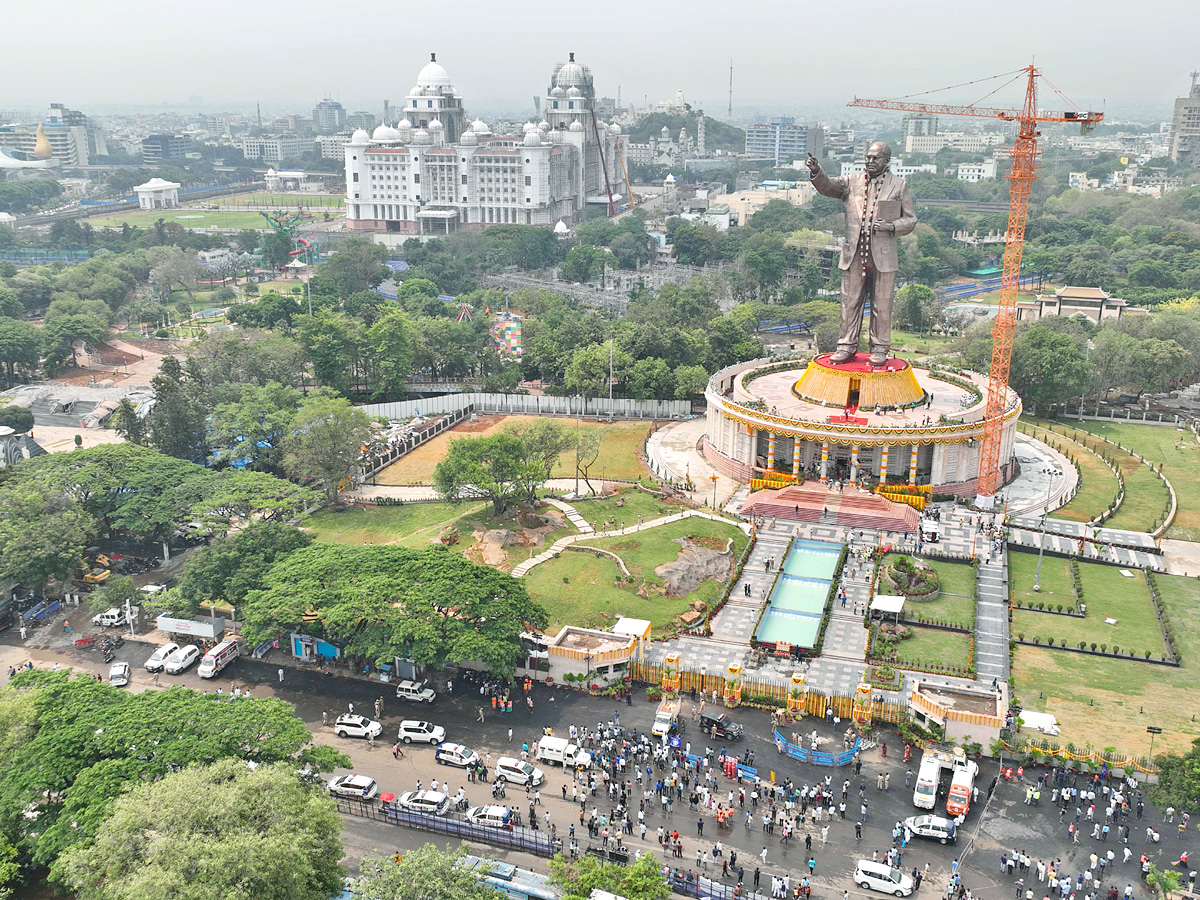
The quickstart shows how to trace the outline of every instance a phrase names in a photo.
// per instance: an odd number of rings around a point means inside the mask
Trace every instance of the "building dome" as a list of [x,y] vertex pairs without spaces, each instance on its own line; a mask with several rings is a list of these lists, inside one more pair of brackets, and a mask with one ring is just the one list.
[[577,87],[572,86],[566,90],[566,94],[567,98],[578,98],[583,95]]
[[567,95],[563,88],[555,86],[550,90],[550,97],[558,99],[563,98]]
[[451,86],[451,81],[446,69],[436,62],[436,54],[431,54],[431,60],[422,68],[417,77],[416,86],[420,88],[438,88]]
[[412,143],[415,145],[428,145],[432,143],[431,135],[423,128],[417,128],[413,134],[412,139]]
[[371,140],[378,142],[387,142],[400,140],[401,136],[399,131],[392,127],[384,124],[377,127],[372,134]]
[[660,139],[666,141],[670,141],[670,135],[668,127],[664,125],[661,130],[660,135]]
[[557,235],[567,235],[570,231],[569,227],[560,219],[553,227],[553,232]]
[[440,120],[435,119],[429,123],[428,130],[431,134],[437,132],[443,132],[444,127]]
[[556,86],[566,89],[572,87],[577,87],[585,83],[585,72],[582,66],[575,62],[574,53],[570,53],[568,62],[559,68],[555,78]]
[[618,124],[614,123],[609,126],[609,133],[615,136],[618,136],[622,134],[622,129]]
[[354,131],[349,144],[358,145],[364,145],[368,143],[370,139],[369,133],[364,129],[361,128]]
[[478,135],[485,135],[491,133],[488,124],[481,119],[478,118],[471,123],[470,129]]
[[478,143],[478,136],[471,130],[469,129],[464,131],[459,140],[459,144],[463,146],[476,146]]
[[544,132],[549,131],[551,127],[548,121],[544,120],[538,123],[538,128]]
[[583,124],[579,120],[575,120],[570,123],[569,128],[570,132],[583,132],[584,128]]
[[542,140],[540,132],[536,127],[526,132],[524,139],[524,147],[537,147],[541,146]]
[[539,126],[535,123],[531,122],[525,122],[522,127],[522,132],[525,134],[538,130]]
[[403,118],[397,123],[396,128],[402,131],[407,130],[411,130],[412,126],[412,123],[407,117]]

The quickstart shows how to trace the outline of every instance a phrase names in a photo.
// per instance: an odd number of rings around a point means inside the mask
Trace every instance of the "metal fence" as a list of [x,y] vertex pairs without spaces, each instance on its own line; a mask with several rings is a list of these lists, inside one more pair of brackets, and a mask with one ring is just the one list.
[[549,858],[562,849],[561,842],[540,831],[521,827],[506,829],[475,825],[463,820],[414,812],[387,805],[342,798],[337,798],[337,805],[340,812],[393,825],[402,825],[466,840],[481,842]]
[[611,416],[619,418],[648,419],[668,419],[681,418],[691,415],[691,404],[687,401],[667,401],[571,397],[554,397],[535,395],[471,392],[444,395],[417,400],[362,405],[361,409],[370,416],[384,416],[394,419],[402,419],[420,415],[447,414],[472,404],[479,413],[546,416]]

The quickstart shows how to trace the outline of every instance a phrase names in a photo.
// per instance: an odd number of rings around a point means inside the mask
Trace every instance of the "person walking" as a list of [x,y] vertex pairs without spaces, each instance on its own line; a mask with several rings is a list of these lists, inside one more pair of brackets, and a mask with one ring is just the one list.
[[284,681],[284,670],[281,666],[277,671],[278,675],[278,680],[280,684]]

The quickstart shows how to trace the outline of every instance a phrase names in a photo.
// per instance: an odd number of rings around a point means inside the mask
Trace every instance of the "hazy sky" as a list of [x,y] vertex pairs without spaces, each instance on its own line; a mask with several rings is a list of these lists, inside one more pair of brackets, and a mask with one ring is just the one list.
[[[40,108],[52,99],[83,110],[152,104],[179,106],[198,96],[206,107],[250,108],[261,100],[265,112],[306,111],[323,95],[335,96],[349,108],[379,112],[384,98],[400,103],[430,51],[436,51],[471,110],[532,112],[532,96],[544,94],[553,64],[572,51],[593,70],[598,92],[640,104],[683,92],[717,117],[726,111],[730,58],[734,65],[734,108],[824,109],[855,97],[893,97],[1008,72],[1034,59],[1050,79],[1081,105],[1168,115],[1172,98],[1187,91],[1189,71],[1200,67],[1200,3],[1191,0],[1008,0],[998,4],[953,0],[868,1],[849,6],[756,0],[679,2],[499,0],[210,0],[186,3],[157,0],[3,0],[4,51],[0,53],[0,107]],[[934,96],[946,102],[978,100],[993,84]]]

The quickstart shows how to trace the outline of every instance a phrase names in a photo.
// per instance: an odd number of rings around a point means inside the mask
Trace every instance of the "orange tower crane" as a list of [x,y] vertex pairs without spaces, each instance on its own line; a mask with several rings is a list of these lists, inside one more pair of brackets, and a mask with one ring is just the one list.
[[976,499],[977,509],[993,509],[1000,480],[1002,434],[1016,318],[1016,306],[1029,200],[1036,171],[1039,151],[1040,123],[1078,123],[1085,135],[1103,118],[1103,113],[1078,111],[1040,111],[1037,107],[1037,80],[1045,77],[1031,64],[1010,74],[1026,78],[1025,101],[1021,109],[919,103],[900,100],[871,100],[855,98],[848,106],[1000,119],[1018,123],[1018,131],[1011,150],[1010,202],[998,313],[993,330],[993,344]]

